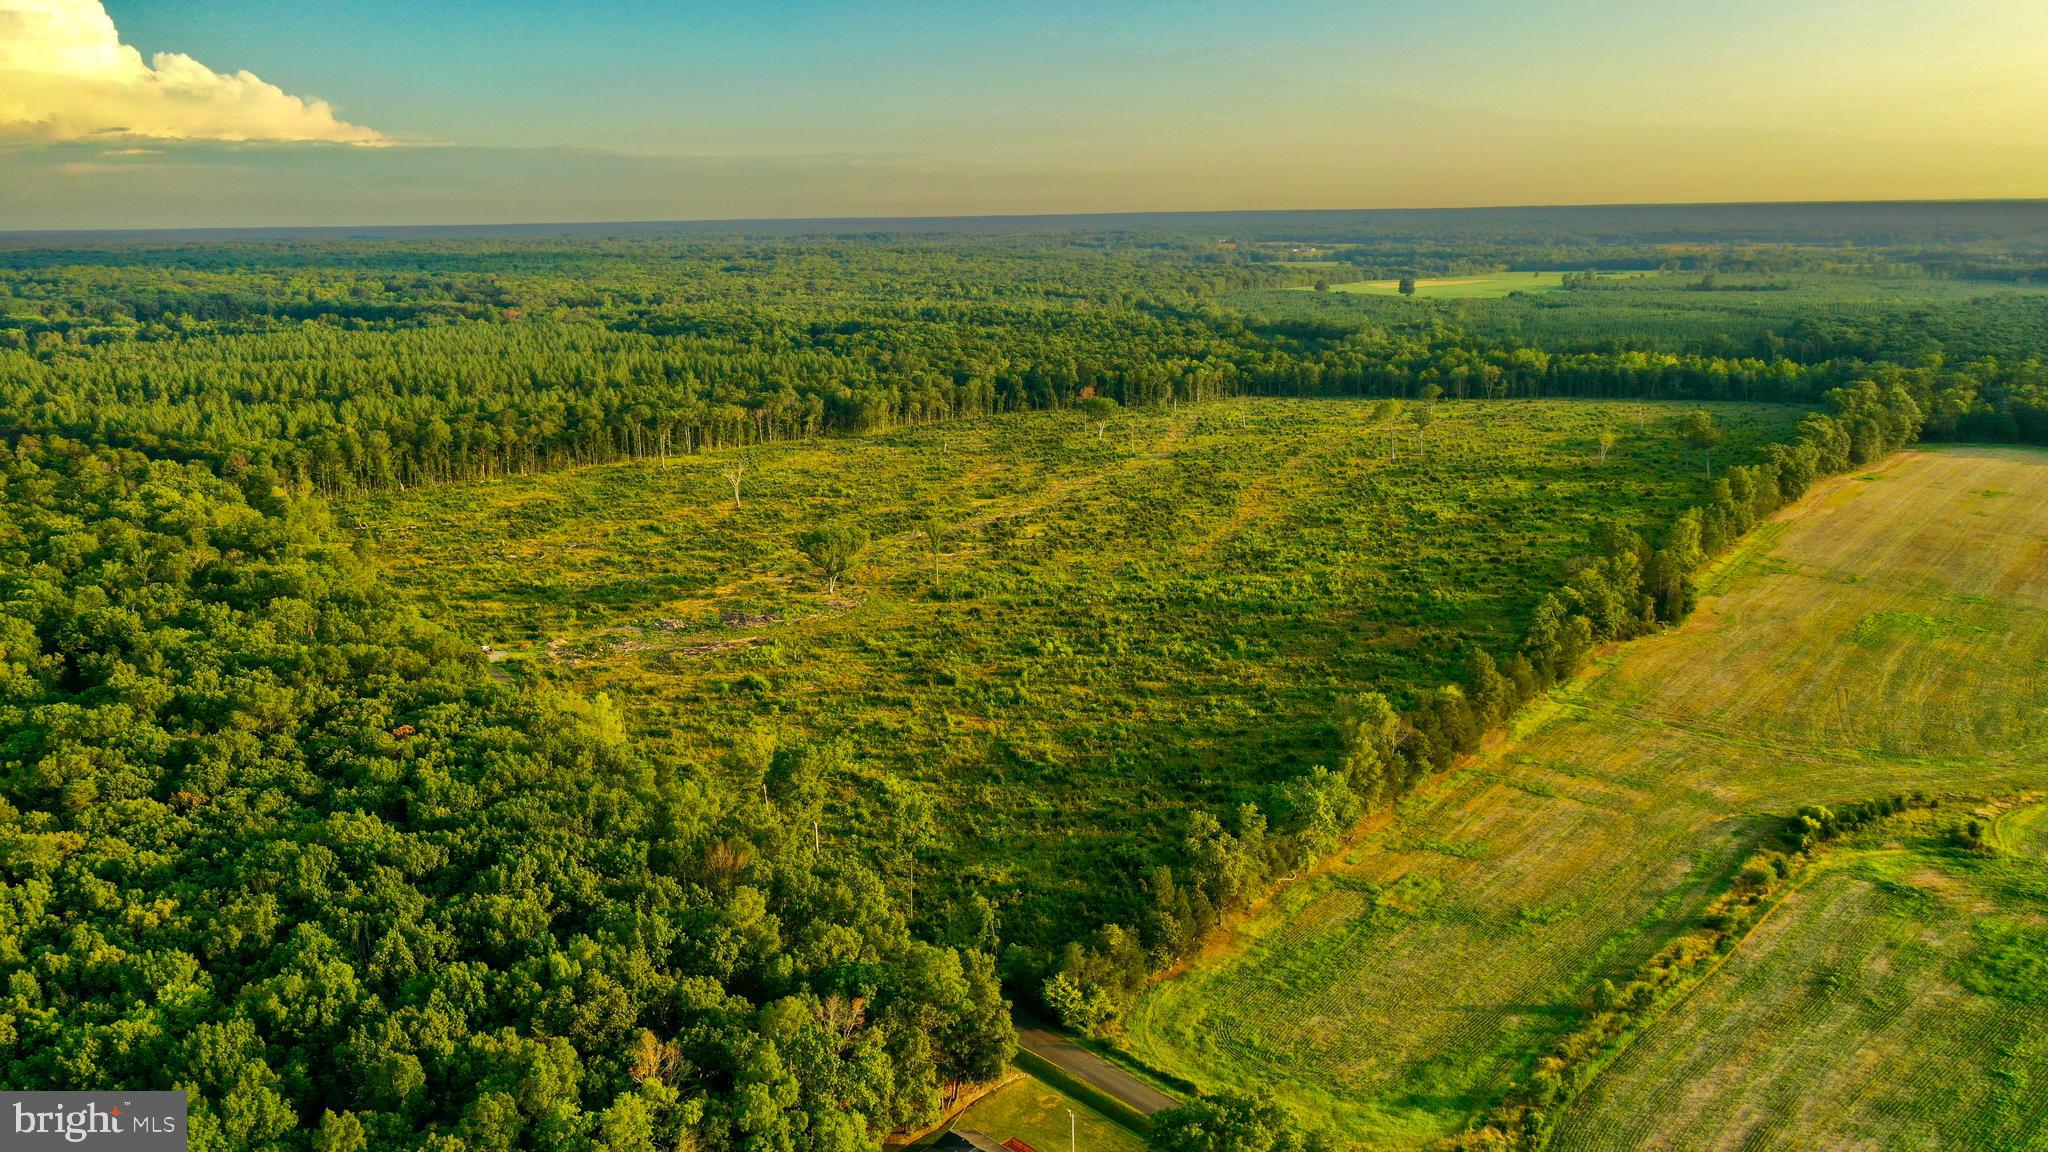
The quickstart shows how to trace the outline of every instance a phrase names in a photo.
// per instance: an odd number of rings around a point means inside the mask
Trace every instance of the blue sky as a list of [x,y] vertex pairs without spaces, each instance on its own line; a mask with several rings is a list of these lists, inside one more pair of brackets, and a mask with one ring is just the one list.
[[[280,91],[252,130],[143,126],[127,108],[70,114],[65,131],[0,141],[24,166],[0,175],[0,226],[84,225],[115,216],[144,183],[164,190],[149,205],[128,207],[137,224],[358,222],[1638,201],[2048,195],[2048,153],[2034,124],[2048,104],[2048,5],[2029,0],[1725,0],[1717,4],[1598,0],[1413,0],[1130,3],[822,2],[688,3],[104,0],[121,41],[142,53],[178,52],[217,74],[249,71]],[[10,6],[100,7],[98,0],[0,0],[0,22]],[[68,195],[32,185],[31,170],[73,183]],[[116,149],[95,115],[133,136]],[[9,75],[0,55],[0,86],[55,82]],[[350,131],[397,147],[368,149]]]

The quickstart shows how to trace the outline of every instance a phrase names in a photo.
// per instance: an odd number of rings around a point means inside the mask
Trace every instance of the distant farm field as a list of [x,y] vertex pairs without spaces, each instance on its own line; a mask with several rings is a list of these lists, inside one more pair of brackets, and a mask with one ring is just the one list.
[[[1957,447],[1904,453],[1872,471],[1831,480],[1753,535],[1711,575],[1706,604],[1680,629],[1631,645],[1527,719],[1515,738],[1405,802],[1390,825],[1367,835],[1332,869],[1294,886],[1214,954],[1154,989],[1128,1021],[1128,1045],[1144,1061],[1208,1089],[1268,1087],[1367,1147],[1415,1147],[1460,1128],[1497,1098],[1547,1040],[1571,1026],[1596,981],[1624,976],[1689,921],[1775,821],[1807,802],[1840,803],[1906,791],[1985,796],[2042,785],[2048,738],[2048,453]],[[1763,1146],[1920,1148],[1908,1125],[1871,1144],[1846,1126],[1872,1083],[1851,1069],[1801,1085],[1809,1111],[1784,1119]],[[1779,912],[1792,932],[1804,906],[1843,900],[1841,915],[1882,925],[1887,910],[1830,879]],[[1847,1036],[1912,1045],[1945,1032],[1890,1031],[1875,1017],[1785,1039],[1818,1050]],[[1616,1097],[1639,1109],[1667,1109],[1677,1087]],[[2048,1057],[2015,1049],[2029,1076],[2048,1079]],[[2019,816],[2010,835],[2031,844],[2034,825]],[[1756,1035],[1760,1060],[1772,1052],[1773,1035]]]
[[[1706,482],[1669,430],[1679,406],[1567,402],[1444,402],[1423,439],[1407,419],[1374,423],[1372,401],[1255,400],[1117,413],[1103,428],[1068,412],[1023,414],[728,454],[427,488],[350,503],[342,520],[371,539],[393,584],[500,656],[500,674],[610,694],[634,732],[681,762],[744,775],[758,739],[846,739],[852,756],[827,785],[836,830],[865,845],[887,825],[888,780],[919,779],[944,801],[922,872],[928,893],[959,881],[1001,893],[1005,939],[1061,941],[1080,910],[1135,923],[1136,879],[1178,845],[1190,807],[1231,808],[1269,782],[1336,762],[1335,701],[1373,687],[1398,697],[1456,678],[1471,644],[1505,653],[1601,522],[1660,525],[1704,496]],[[831,524],[861,527],[874,541],[835,593],[797,547],[800,533]],[[1790,434],[1800,409],[1719,404],[1731,464]],[[738,503],[725,475],[746,460]],[[1603,430],[1619,437],[1604,464],[1597,443]],[[935,555],[923,533],[935,518],[941,538]]]
[[[1562,288],[1565,271],[1517,271],[1465,276],[1417,280],[1415,296],[1422,298],[1463,299],[1497,298],[1520,292],[1549,292]],[[1328,284],[1329,292],[1378,296],[1400,296],[1399,280],[1389,279]],[[1646,272],[1601,273],[1601,279],[1634,279],[1653,275]],[[1291,291],[1304,291],[1313,289],[1298,288]]]

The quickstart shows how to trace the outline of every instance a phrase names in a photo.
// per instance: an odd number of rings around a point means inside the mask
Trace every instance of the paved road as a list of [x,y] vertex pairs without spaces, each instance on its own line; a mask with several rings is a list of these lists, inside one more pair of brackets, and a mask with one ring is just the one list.
[[1018,1021],[1018,1043],[1022,1049],[1054,1065],[1077,1079],[1147,1115],[1177,1107],[1181,1103],[1065,1037],[1046,1028]]

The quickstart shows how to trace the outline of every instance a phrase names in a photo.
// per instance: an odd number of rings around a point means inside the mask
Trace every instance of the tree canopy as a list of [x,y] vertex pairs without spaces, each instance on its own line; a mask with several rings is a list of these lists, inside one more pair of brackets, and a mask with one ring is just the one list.
[[991,956],[914,940],[878,873],[858,858],[816,850],[798,768],[781,769],[766,796],[728,793],[702,773],[659,771],[637,753],[608,700],[525,693],[494,682],[463,643],[391,598],[347,549],[328,543],[314,510],[224,483],[202,467],[27,437],[0,455],[0,854],[9,911],[0,926],[0,1066],[9,1085],[121,1084],[191,1089],[194,1148],[673,1148],[678,1142],[751,1149],[872,1147],[889,1129],[933,1118],[949,1083],[993,1076],[1013,1039]]

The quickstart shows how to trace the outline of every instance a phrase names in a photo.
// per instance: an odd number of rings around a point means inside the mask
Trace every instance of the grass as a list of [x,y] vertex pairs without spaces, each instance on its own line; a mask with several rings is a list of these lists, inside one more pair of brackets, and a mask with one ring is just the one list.
[[[387,577],[433,612],[500,651],[500,672],[612,695],[641,737],[685,763],[748,773],[734,752],[750,731],[850,741],[854,763],[831,783],[832,826],[854,842],[873,843],[889,779],[916,779],[937,794],[944,819],[921,872],[939,885],[979,887],[1000,899],[1006,940],[1057,945],[1095,915],[1133,923],[1137,882],[1151,862],[1171,859],[1190,806],[1225,807],[1338,754],[1331,716],[1338,696],[1376,686],[1398,697],[1457,675],[1469,644],[1506,651],[1601,518],[1662,524],[1705,488],[1665,426],[1676,408],[1581,402],[1443,403],[1423,460],[1409,431],[1390,445],[1368,402],[1257,400],[1118,414],[1102,434],[1073,414],[1035,413],[767,449],[756,458],[735,508],[722,455],[423,489],[356,502],[341,514],[373,538]],[[803,529],[859,522],[876,540],[835,596],[794,546]],[[1727,405],[1716,409],[1729,431],[1728,460],[1751,458],[1798,419],[1793,408]],[[919,532],[928,513],[947,525],[936,562]],[[1622,438],[1604,466],[1596,458],[1602,428]]]
[[2033,803],[2000,815],[1993,829],[1993,839],[2005,851],[2038,859],[2048,858],[2048,803]]
[[[1362,839],[1340,866],[1293,888],[1190,972],[1156,987],[1129,1021],[1128,1044],[1140,1060],[1209,1089],[1270,1087],[1362,1146],[1411,1148],[1458,1129],[1497,1098],[1544,1042],[1572,1025],[1591,984],[1629,972],[1697,914],[1778,815],[1811,801],[1841,802],[1914,789],[1986,792],[2037,786],[2048,751],[2048,584],[2048,454],[2023,450],[1960,448],[1903,454],[1871,473],[1830,481],[1735,552],[1707,579],[1711,598],[1683,628],[1632,645],[1525,719],[1516,737],[1402,806],[1393,824]],[[1978,516],[1986,488],[2014,493],[1997,517]]]
[[[1070,1147],[1087,1152],[1145,1152],[1146,1140],[1084,1103],[1035,1077],[1024,1075],[977,1102],[955,1119],[953,1127],[981,1132],[999,1142],[1019,1138],[1040,1152],[1069,1152]],[[1070,1132],[1069,1111],[1073,1114],[1074,1125]]]
[[[1566,271],[1515,271],[1467,276],[1417,280],[1415,296],[1419,298],[1446,299],[1488,299],[1505,297],[1515,293],[1546,293],[1561,289]],[[1398,279],[1328,284],[1328,292],[1375,296],[1400,296]],[[1601,273],[1601,279],[1629,279],[1651,276],[1650,272]],[[1294,288],[1285,291],[1312,291],[1312,288]]]
[[[1087,1105],[1102,1116],[1133,1132],[1146,1133],[1152,1130],[1152,1116],[1133,1104],[1094,1085],[1057,1064],[1020,1046],[1013,1057],[1015,1067],[1046,1086]],[[1103,1045],[1099,1054],[1106,1059],[1117,1059],[1119,1054]],[[1144,1071],[1127,1067],[1125,1071],[1143,1079]],[[1154,1087],[1166,1093],[1167,1087],[1154,1083]]]
[[1936,812],[1911,827],[1878,830],[1895,841],[1838,850],[1690,997],[1623,1053],[1567,1115],[1552,1145],[1561,1152],[1602,1152],[1609,1149],[1791,1147],[2048,1149],[2048,1038],[2048,940],[2040,926],[2048,864],[2034,857],[1983,859],[1954,849],[1946,836],[1963,814]]

